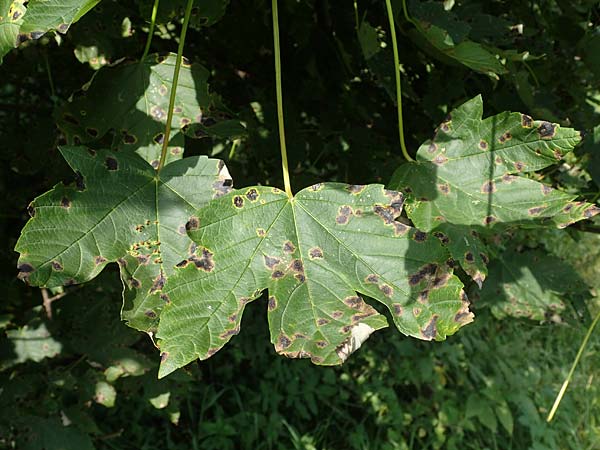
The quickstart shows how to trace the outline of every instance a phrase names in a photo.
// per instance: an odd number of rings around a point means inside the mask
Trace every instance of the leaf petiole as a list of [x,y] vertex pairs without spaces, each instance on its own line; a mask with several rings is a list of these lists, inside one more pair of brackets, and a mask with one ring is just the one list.
[[[386,4],[393,47],[394,61],[394,68],[396,83],[396,97],[397,103],[398,125],[399,137],[402,153],[405,159],[410,162],[414,162],[414,160],[408,153],[405,142],[404,137],[402,106],[401,79],[399,58],[394,19],[393,11],[391,3],[391,0],[386,0]],[[403,2],[405,13],[406,16],[405,2]]]
[[140,61],[143,62],[147,56],[149,52],[152,40],[156,22],[157,13],[159,5],[160,0],[155,0],[154,3],[151,16],[151,21],[147,39],[145,47],[144,52]]
[[175,68],[173,76],[167,119],[159,164],[156,170],[160,172],[165,163],[170,136],[172,119],[180,69],[187,30],[189,23],[194,0],[188,0],[181,32]]
[[277,108],[281,155],[282,161],[283,179],[284,181],[285,191],[289,198],[293,198],[289,175],[287,155],[284,126],[283,107],[282,93],[281,68],[279,30],[277,0],[272,0],[273,35],[274,37],[274,56],[275,64],[276,86]]

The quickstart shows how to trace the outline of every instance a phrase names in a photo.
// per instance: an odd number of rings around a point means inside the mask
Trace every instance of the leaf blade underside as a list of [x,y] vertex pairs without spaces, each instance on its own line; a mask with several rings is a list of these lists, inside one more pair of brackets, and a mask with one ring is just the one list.
[[277,188],[253,187],[235,191],[214,201],[197,213],[197,222],[189,234],[198,245],[197,254],[180,263],[180,271],[168,281],[163,291],[169,302],[162,311],[157,337],[161,353],[160,378],[197,358],[207,359],[240,331],[240,319],[246,304],[260,296],[264,289],[270,290],[267,305],[272,342],[278,352],[287,356],[311,358],[314,363],[328,365],[341,363],[374,331],[388,325],[386,319],[356,293],[370,296],[386,306],[399,330],[408,335],[428,340],[441,340],[472,320],[461,284],[446,264],[447,252],[436,239],[394,220],[401,212],[402,194],[384,189],[382,185],[354,186],[326,182],[301,191],[291,200]]

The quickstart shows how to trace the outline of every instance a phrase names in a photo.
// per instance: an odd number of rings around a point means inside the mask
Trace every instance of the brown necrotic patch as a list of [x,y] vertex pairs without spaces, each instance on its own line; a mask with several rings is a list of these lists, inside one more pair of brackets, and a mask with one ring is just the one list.
[[235,196],[234,196],[232,200],[233,204],[236,208],[242,208],[244,204],[244,201],[242,196],[237,195]]
[[299,259],[294,259],[290,264],[289,268],[293,271],[299,273],[303,273],[304,271],[304,269],[302,261]]
[[382,218],[384,223],[387,224],[391,224],[394,222],[395,216],[392,208],[390,207],[385,206],[377,204],[373,206],[373,212],[377,215]]
[[426,241],[427,237],[427,235],[426,233],[419,230],[416,230],[413,236],[413,240],[417,242],[422,242]]
[[435,339],[437,335],[437,321],[439,317],[438,315],[433,315],[426,327],[421,330],[421,333],[424,339],[429,340]]
[[325,341],[317,341],[316,340],[315,345],[320,348],[324,348],[329,344]]
[[424,279],[429,278],[435,274],[438,268],[438,264],[431,263],[422,267],[418,272],[414,274],[409,277],[409,285],[414,286],[422,282]]
[[449,237],[443,233],[439,231],[434,231],[432,234],[437,238],[439,239],[442,244],[447,245],[450,241]]
[[419,293],[417,299],[419,302],[424,304],[428,302],[429,298],[429,289],[425,289],[420,292]]
[[392,287],[386,284],[381,284],[380,286],[379,284],[379,289],[385,296],[389,298],[393,296],[393,292],[394,292]]
[[269,296],[268,301],[268,311],[274,311],[277,307],[277,300],[275,296]]
[[161,271],[159,275],[153,280],[153,282],[152,286],[150,290],[150,294],[152,294],[158,291],[162,290],[166,282],[166,279]]
[[440,154],[434,158],[432,162],[436,165],[440,166],[445,164],[448,162],[448,158]]
[[532,216],[536,216],[540,214],[542,211],[546,209],[546,207],[544,206],[536,206],[538,207],[533,207],[528,209],[528,214]]
[[464,258],[466,263],[471,264],[475,262],[475,260],[474,256],[472,252],[466,252]]
[[158,168],[159,164],[159,160],[152,160],[150,163],[153,168],[156,169]]
[[555,136],[556,129],[556,125],[546,121],[543,121],[536,130],[541,139],[550,139]]
[[285,274],[283,271],[279,270],[276,270],[272,272],[271,278],[275,280],[277,280],[282,278],[286,275]]
[[290,254],[294,253],[296,249],[295,245],[291,242],[290,241],[286,241],[283,245],[283,251],[288,254]]
[[137,289],[141,288],[142,284],[138,279],[132,277],[132,278],[129,279],[129,283],[131,287]]
[[479,148],[482,150],[487,150],[489,147],[488,142],[484,140],[480,140],[479,144]]
[[240,330],[240,328],[239,327],[235,327],[235,328],[228,330],[223,333],[219,336],[221,338],[219,339],[225,340],[232,337],[233,336],[239,334]]
[[331,321],[325,318],[319,318],[317,321],[317,325],[319,326],[323,326],[329,323]]
[[139,264],[142,265],[148,265],[151,259],[149,255],[141,254],[139,255],[137,255],[136,258]]
[[365,282],[369,284],[376,284],[379,282],[379,278],[378,275],[374,274],[370,274],[365,278]]
[[506,174],[502,176],[502,182],[507,183],[511,183],[517,179],[518,178],[514,176],[509,174]]
[[114,171],[118,170],[118,162],[116,158],[108,156],[105,160],[105,167],[110,171]]
[[347,224],[350,216],[354,213],[351,207],[347,205],[344,205],[339,208],[338,213],[336,217],[336,223],[342,225]]
[[154,311],[150,310],[146,310],[144,313],[144,315],[152,319],[156,318],[157,316],[157,315]]
[[348,185],[347,187],[346,185],[346,190],[350,192],[352,194],[356,195],[360,193],[365,189],[365,185]]
[[66,197],[62,197],[61,199],[60,206],[65,209],[69,209],[72,205],[71,201]]
[[150,110],[150,114],[155,120],[160,121],[161,121],[167,117],[167,115],[166,111],[162,108],[156,105],[153,105]]
[[518,161],[517,162],[513,162],[515,163],[513,164],[516,171],[521,172],[524,170],[525,166],[526,166],[524,162]]
[[505,131],[498,139],[499,143],[503,144],[504,143],[505,143],[511,139],[512,139],[512,136],[510,132],[509,131]]
[[211,272],[214,270],[214,266],[213,253],[206,248],[202,248],[200,257],[196,255],[192,255],[188,260],[193,263],[196,267],[198,269],[202,270],[206,272]]
[[322,259],[323,257],[323,252],[321,248],[317,247],[314,247],[310,249],[308,254],[310,259]]
[[331,315],[335,320],[339,319],[343,316],[343,312],[341,311],[335,310],[337,311],[333,311]]
[[52,261],[51,264],[53,270],[56,271],[63,271],[64,269],[62,265],[59,261]]
[[18,278],[25,281],[34,270],[34,268],[31,264],[27,263],[22,263],[17,266],[17,268],[19,271]]
[[164,141],[164,132],[163,134],[162,132],[157,134],[153,137],[153,141],[155,144],[162,145]]
[[200,223],[200,222],[199,218],[195,216],[191,216],[185,225],[185,230],[190,231],[194,231],[198,229],[199,229]]
[[524,114],[521,114],[521,123],[522,127],[527,128],[531,128],[533,125],[533,118],[528,115]]
[[487,194],[496,192],[496,186],[494,182],[492,181],[487,181],[482,185],[481,192],[483,193],[487,193]]
[[483,221],[484,225],[490,225],[498,220],[497,219],[495,216],[489,215],[491,216],[486,216]]
[[393,312],[396,316],[402,316],[403,312],[403,308],[401,304],[397,303],[392,304]]
[[257,228],[256,231],[257,236],[262,237],[264,237],[266,235],[266,231],[262,228]]
[[266,255],[263,256],[265,266],[270,269],[272,269],[278,264],[281,262],[280,258],[275,257]]
[[250,188],[245,194],[245,196],[249,201],[254,202],[259,198],[259,194],[257,190],[253,188]]
[[544,184],[541,184],[541,190],[543,195],[549,195],[553,190],[553,188]]
[[449,184],[445,183],[443,184],[438,184],[437,187],[438,191],[443,195],[448,195],[450,192],[450,188]]
[[136,144],[138,140],[136,136],[132,134],[129,134],[125,129],[122,133],[122,140],[124,144],[131,145]]
[[349,296],[345,298],[344,297],[343,301],[346,305],[354,309],[361,309],[364,304],[364,303],[361,297],[357,296]]
[[583,216],[588,219],[589,219],[598,214],[599,212],[600,214],[600,208],[594,205],[593,205],[584,210]]
[[160,354],[160,358],[161,362],[165,362],[168,358],[169,357],[169,353],[167,352],[163,352]]
[[277,351],[287,348],[292,344],[292,342],[289,337],[285,336],[284,334],[280,334],[275,345]]
[[394,235],[397,236],[401,236],[407,233],[409,227],[402,223],[398,222],[393,222],[394,231]]
[[108,261],[107,260],[107,259],[102,256],[95,256],[94,259],[94,264],[97,266],[102,264]]
[[433,154],[434,153],[438,150],[438,148],[437,144],[433,143],[430,143],[427,148],[427,150],[428,152]]

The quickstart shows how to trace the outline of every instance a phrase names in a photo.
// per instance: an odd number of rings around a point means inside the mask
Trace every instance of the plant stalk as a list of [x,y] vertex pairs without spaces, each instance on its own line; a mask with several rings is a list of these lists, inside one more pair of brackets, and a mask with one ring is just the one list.
[[391,3],[391,0],[386,0],[387,12],[388,16],[393,47],[394,61],[394,68],[396,83],[396,96],[397,104],[398,126],[399,137],[402,153],[405,159],[410,162],[414,162],[414,160],[408,153],[405,142],[403,125],[402,102],[401,81],[400,66],[394,19],[393,11]]
[[152,11],[151,20],[149,31],[144,51],[140,62],[143,62],[148,55],[150,48],[152,40],[156,22],[157,13],[160,1],[161,0],[155,0]]
[[588,329],[583,341],[579,349],[575,359],[567,376],[563,384],[547,417],[547,422],[551,422],[564,396],[568,386],[573,376],[580,359],[592,333],[595,327],[600,320],[600,310]]
[[277,0],[272,0],[273,35],[274,37],[274,54],[275,66],[276,86],[277,108],[280,145],[284,185],[286,193],[290,199],[294,196],[293,195],[291,188],[288,165],[284,126],[282,91],[281,70],[280,45],[279,33],[278,14]]
[[188,0],[185,13],[178,49],[172,83],[167,119],[159,164],[157,168],[157,172],[160,172],[165,163],[171,130],[171,126],[177,87],[186,35],[188,27],[194,0]]

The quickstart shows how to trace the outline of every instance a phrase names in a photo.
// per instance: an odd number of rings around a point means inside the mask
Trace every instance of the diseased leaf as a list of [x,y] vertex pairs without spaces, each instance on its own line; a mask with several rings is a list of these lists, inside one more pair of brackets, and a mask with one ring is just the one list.
[[[600,209],[592,204],[574,201],[576,197],[520,175],[542,169],[558,162],[581,140],[577,131],[544,121],[536,121],[524,114],[506,112],[482,120],[483,107],[482,98],[478,96],[454,110],[436,131],[435,137],[421,146],[417,154],[417,162],[403,165],[395,172],[389,187],[409,194],[406,207],[407,213],[417,228],[427,231],[437,230],[448,235],[447,245],[455,259],[460,262],[463,268],[480,283],[485,277],[484,264],[478,267],[465,262],[467,247],[472,246],[484,246],[471,234],[472,230],[485,231],[515,225],[532,227],[553,225],[563,228],[577,221],[597,215]],[[480,257],[480,263],[485,263],[485,258]],[[477,262],[478,251],[473,253]]]
[[[76,145],[99,141],[111,130],[115,133],[113,149],[135,151],[154,166],[158,165],[163,140],[176,57],[175,53],[163,56],[150,55],[141,63],[137,61],[127,61],[117,65],[100,69],[84,88],[80,96],[65,104],[57,113],[57,121],[69,144]],[[217,127],[223,119],[228,124],[230,115],[220,107],[220,100],[208,92],[208,82],[209,72],[202,66],[183,62],[177,88],[168,157],[168,161],[182,158],[184,143],[184,129],[194,124],[201,127],[188,135],[198,138],[213,135],[221,137],[229,137],[221,126],[212,134],[212,126]],[[237,122],[238,128],[224,128],[235,136],[239,136],[244,129]]]
[[86,13],[96,5],[100,0],[16,0],[0,0],[0,64],[3,57],[13,48],[30,39],[38,39],[51,30],[55,30],[61,33],[66,33],[72,23],[76,22]]
[[496,317],[501,318],[508,316],[529,318],[536,321],[551,320],[559,321],[561,312],[565,309],[565,302],[571,299],[581,299],[587,297],[587,288],[585,283],[571,266],[559,258],[540,250],[529,250],[521,252],[512,249],[504,252],[494,259],[490,265],[489,277],[478,297],[477,306],[489,306]]
[[201,156],[192,157],[169,164],[157,175],[153,168],[134,153],[115,153],[105,150],[94,151],[79,147],[64,147],[60,151],[77,175],[75,186],[57,185],[50,191],[34,200],[28,208],[32,217],[24,228],[15,249],[19,254],[19,276],[33,285],[51,287],[88,281],[96,276],[109,262],[119,262],[124,289],[124,305],[122,314],[132,327],[146,331],[154,329],[164,301],[160,297],[162,287],[184,254],[193,253],[196,246],[186,235],[185,223],[192,213],[211,199],[230,190],[231,178],[221,161]]
[[446,264],[448,254],[438,240],[396,221],[402,209],[402,194],[386,190],[380,185],[362,186],[327,183],[301,190],[292,200],[277,188],[253,187],[235,191],[214,201],[197,212],[197,218],[188,227],[191,237],[198,245],[195,254],[177,265],[182,269],[166,283],[163,293],[169,300],[162,313],[157,336],[162,355],[159,376],[164,376],[197,358],[207,359],[240,331],[241,317],[246,304],[259,297],[264,289],[268,289],[267,309],[272,342],[278,352],[290,357],[310,358],[316,364],[330,365],[342,363],[374,331],[388,325],[386,319],[356,293],[372,297],[387,307],[398,329],[404,334],[427,340],[442,340],[473,319],[461,284]]

